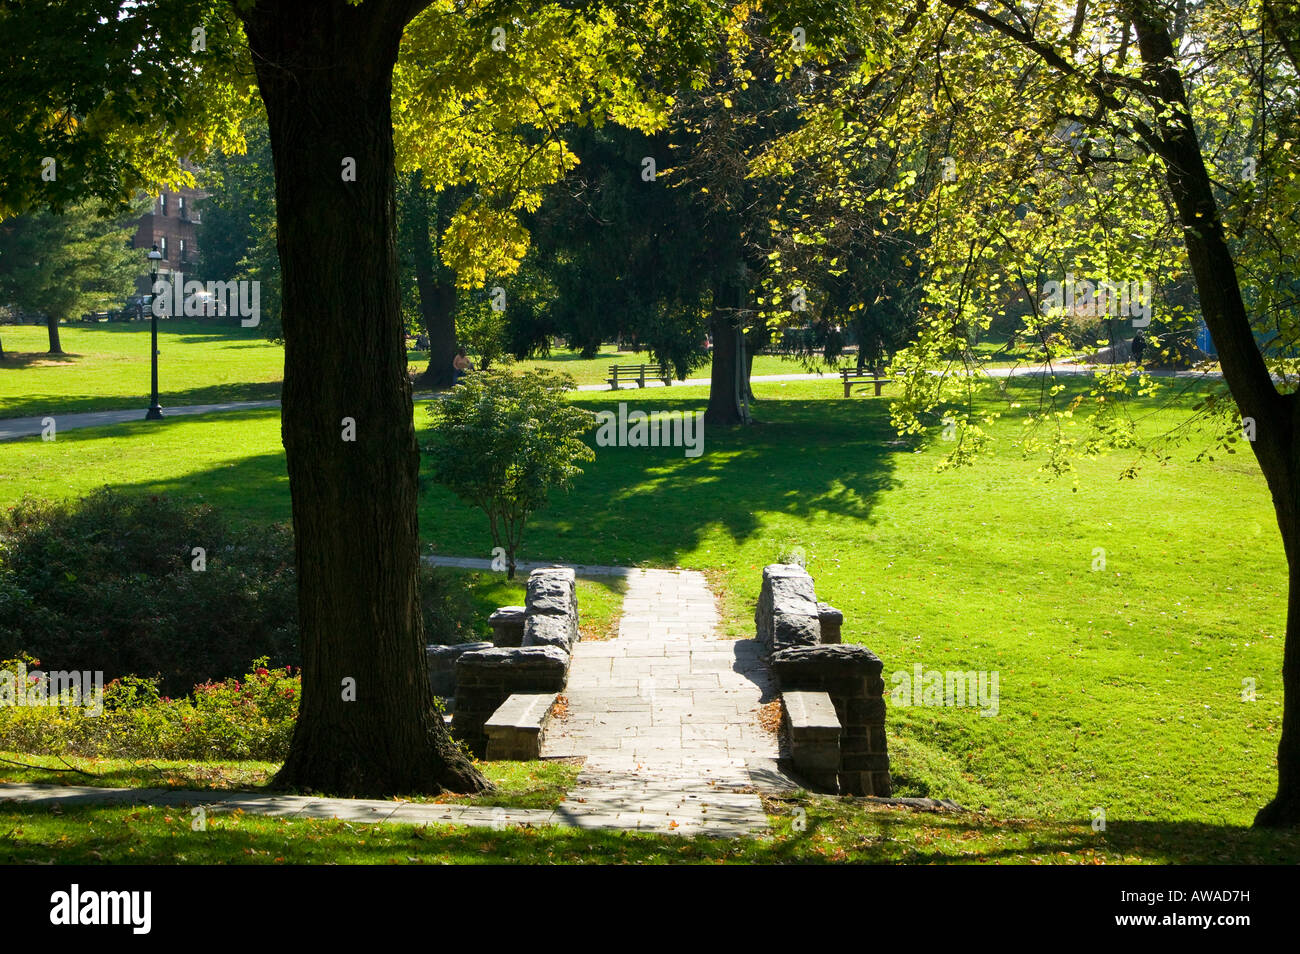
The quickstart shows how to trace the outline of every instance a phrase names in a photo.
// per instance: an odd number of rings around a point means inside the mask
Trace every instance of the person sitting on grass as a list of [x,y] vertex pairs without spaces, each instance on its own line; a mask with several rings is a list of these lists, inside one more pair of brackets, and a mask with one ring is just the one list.
[[464,347],[458,349],[453,360],[454,378],[454,383],[459,383],[466,373],[474,370],[473,362],[467,357]]

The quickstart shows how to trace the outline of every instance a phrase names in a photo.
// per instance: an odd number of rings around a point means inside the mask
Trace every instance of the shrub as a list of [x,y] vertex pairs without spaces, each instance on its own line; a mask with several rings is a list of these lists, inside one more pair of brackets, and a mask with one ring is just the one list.
[[[105,685],[101,715],[89,716],[85,710],[71,707],[0,706],[0,748],[36,754],[72,754],[97,757],[215,760],[230,759],[282,760],[286,756],[296,717],[302,682],[290,667],[270,669],[265,658],[255,660],[253,670],[240,678],[199,684],[188,698],[174,699],[160,694],[157,681],[127,676]],[[0,663],[0,669],[15,670],[18,662]]]
[[[179,696],[198,684],[243,674],[250,660],[264,656],[272,667],[299,664],[294,556],[291,530],[280,525],[235,531],[208,505],[183,503],[163,496],[131,495],[102,490],[83,499],[58,503],[26,499],[0,518],[0,659],[26,652],[42,658],[50,669],[102,670],[108,679],[130,676],[156,678],[161,692]],[[471,607],[459,581],[426,567],[420,580],[428,642],[457,642],[471,629]],[[194,547],[205,549],[205,569],[194,569]]]
[[425,450],[435,481],[447,487],[463,501],[479,508],[488,516],[492,541],[505,552],[507,579],[513,579],[524,527],[531,514],[545,505],[553,488],[567,488],[581,472],[577,462],[594,459],[594,454],[582,438],[595,419],[591,413],[568,403],[564,393],[574,386],[571,377],[544,369],[519,373],[506,369],[470,373],[440,401],[432,402],[428,409],[434,424],[432,440]]

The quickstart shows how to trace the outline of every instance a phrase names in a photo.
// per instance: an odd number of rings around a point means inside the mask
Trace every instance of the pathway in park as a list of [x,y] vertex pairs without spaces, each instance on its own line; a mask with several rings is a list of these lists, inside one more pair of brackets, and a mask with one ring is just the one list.
[[[45,431],[47,418],[54,417],[56,433],[68,430],[125,423],[144,423],[145,406],[134,409],[62,414],[55,412],[46,415],[17,418],[0,418],[0,442],[39,436]],[[277,400],[163,407],[164,417],[188,416],[279,407]],[[838,386],[838,377],[834,374],[802,373],[798,374],[760,375],[750,378],[754,382],[771,382],[817,380],[834,381]],[[994,378],[1043,374],[1043,368],[1026,366],[1021,368],[989,369],[981,373]],[[1063,363],[1052,370],[1059,376],[1090,374],[1092,369]],[[1173,372],[1151,371],[1153,377],[1206,377],[1218,379],[1222,375],[1196,372]],[[707,386],[711,382],[706,378],[694,378],[674,383],[675,387]],[[578,391],[610,391],[608,384],[578,385]],[[414,394],[415,401],[431,400],[438,396],[435,392]],[[665,387],[660,381],[646,381],[647,388]],[[638,388],[623,388],[627,393],[634,394]]]
[[542,756],[586,756],[577,784],[560,808],[578,827],[603,827],[734,836],[761,832],[768,822],[755,788],[776,776],[777,739],[759,725],[759,706],[772,692],[755,640],[723,640],[715,637],[718,620],[713,598],[701,573],[688,571],[638,570],[629,574],[618,638],[606,641],[582,640],[575,646],[566,692],[567,716],[549,728]]
[[[296,818],[335,818],[358,823],[453,824],[489,827],[558,825],[582,828],[732,837],[762,833],[769,825],[757,790],[793,786],[776,768],[777,739],[758,725],[758,707],[771,693],[756,641],[716,639],[717,611],[703,575],[696,572],[594,566],[591,571],[622,574],[629,580],[617,639],[578,642],[565,695],[568,714],[548,730],[543,757],[586,756],[575,787],[556,809],[514,809],[391,801],[156,789],[120,789],[0,783],[0,800],[38,806],[89,804],[202,805],[208,813],[232,811]],[[434,558],[440,564],[465,565],[454,558]]]

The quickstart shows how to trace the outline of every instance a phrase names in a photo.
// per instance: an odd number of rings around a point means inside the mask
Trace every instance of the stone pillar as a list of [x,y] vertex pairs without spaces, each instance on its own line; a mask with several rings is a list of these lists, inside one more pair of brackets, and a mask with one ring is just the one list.
[[755,613],[757,639],[770,654],[794,646],[818,644],[821,640],[819,613],[813,581],[805,569],[795,564],[772,564],[764,567],[762,585]]
[[821,643],[826,644],[839,644],[841,640],[841,629],[843,621],[843,613],[829,604],[822,602],[817,602],[820,627]]
[[534,570],[527,581],[525,614],[521,646],[555,645],[568,653],[579,638],[575,572],[570,568],[551,567]]

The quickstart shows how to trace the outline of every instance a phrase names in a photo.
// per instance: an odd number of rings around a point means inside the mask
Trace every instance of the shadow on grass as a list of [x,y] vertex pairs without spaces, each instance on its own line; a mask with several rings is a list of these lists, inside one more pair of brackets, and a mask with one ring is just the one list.
[[[268,342],[255,327],[245,328],[240,325],[238,318],[193,318],[181,319],[159,318],[158,328],[160,336],[182,336],[178,340],[189,343],[216,341],[223,340],[256,344]],[[70,328],[89,328],[99,332],[109,332],[115,334],[150,334],[151,322],[147,313],[144,318],[115,322],[101,322],[90,325],[72,323],[62,326]]]
[[18,352],[6,350],[3,356],[0,356],[0,368],[7,369],[22,369],[38,364],[70,364],[81,358],[80,354],[68,352],[57,354],[51,354],[47,352]]
[[[867,520],[878,497],[893,486],[894,455],[911,450],[909,442],[898,442],[889,422],[887,402],[768,401],[757,406],[763,421],[748,428],[707,428],[702,456],[687,458],[682,447],[594,447],[594,434],[588,438],[596,453],[568,493],[553,493],[547,507],[531,518],[524,536],[522,559],[673,566],[680,556],[695,549],[703,537],[720,529],[736,543],[762,532],[767,515],[782,514],[798,518]],[[441,488],[427,481],[421,501],[421,525],[440,553],[485,553],[486,521]],[[659,391],[633,397],[586,391],[574,402],[592,409],[611,408],[625,400],[631,409],[690,412],[704,408],[703,398],[674,398]],[[425,429],[428,415],[417,410],[417,428]],[[465,516],[450,521],[446,515],[459,513]]]
[[[72,414],[116,410],[141,410],[141,416],[150,404],[148,366],[141,364],[144,372],[139,396],[108,395],[104,396],[46,395],[1,399],[0,419],[44,416],[48,414],[58,417]],[[280,381],[267,382],[247,382],[211,385],[186,389],[162,389],[159,398],[165,414],[168,407],[248,401],[278,400],[282,394]],[[0,368],[8,367],[6,362],[0,362]]]
[[[588,563],[671,565],[718,529],[738,543],[762,532],[768,515],[779,514],[801,519],[868,521],[878,496],[894,486],[894,455],[910,451],[889,426],[888,401],[850,401],[763,401],[759,407],[763,422],[744,429],[707,428],[703,456],[686,458],[683,448],[600,447],[568,493],[553,493],[547,506],[528,521],[521,559]],[[137,480],[113,482],[115,489],[202,498],[239,523],[289,519],[290,509],[284,455],[277,452],[243,457],[171,477],[151,478],[146,469]],[[420,506],[421,538],[443,553],[486,556],[491,548],[486,518],[431,482],[426,464]],[[61,432],[59,442],[90,442],[138,433],[146,421],[128,425]],[[694,399],[654,393],[628,403],[647,410],[702,410],[702,395]],[[265,417],[271,410],[223,412],[218,419],[232,425]],[[594,408],[607,407],[625,398],[588,392],[578,403]],[[162,429],[204,426],[212,417],[175,418],[162,421]],[[428,415],[417,407],[416,426],[427,437]]]
[[968,816],[943,816],[903,811],[867,812],[865,820],[847,830],[809,813],[806,831],[779,831],[775,837],[726,839],[551,828],[473,828],[441,825],[415,826],[278,819],[251,815],[211,814],[203,837],[190,837],[190,818],[181,805],[149,808],[67,805],[57,809],[0,803],[0,859],[12,862],[99,863],[105,862],[272,863],[336,861],[342,863],[430,862],[511,863],[698,863],[722,861],[775,864],[862,863],[922,864],[943,863],[1137,863],[1211,864],[1228,863],[1282,864],[1300,860],[1300,835],[1206,824],[1163,822],[1116,823],[1105,833],[1092,833],[1086,823],[1024,822],[986,823]]

